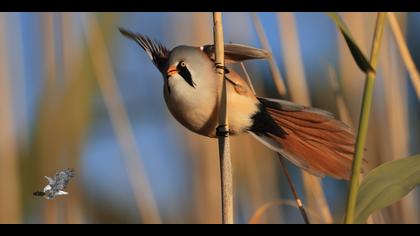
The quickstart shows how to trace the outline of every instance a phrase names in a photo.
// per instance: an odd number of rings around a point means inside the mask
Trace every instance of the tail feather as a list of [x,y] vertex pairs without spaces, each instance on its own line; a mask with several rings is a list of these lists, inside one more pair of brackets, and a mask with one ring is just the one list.
[[278,100],[259,98],[262,104],[264,110],[272,119],[286,134],[281,136],[274,134],[268,129],[263,132],[254,132],[255,136],[272,148],[280,153],[295,164],[313,174],[320,176],[327,175],[339,179],[349,179],[351,171],[352,162],[354,151],[355,138],[349,127],[342,122],[335,119],[328,113],[318,109],[309,108],[288,102]]
[[[313,123],[310,125],[302,125],[299,121],[290,119],[281,113],[273,112],[269,109],[267,109],[268,112],[276,122],[278,125],[279,123],[281,127],[285,127],[290,129],[299,136],[303,138],[315,138],[323,140],[332,141],[338,144],[347,145],[354,145],[354,139],[352,134],[344,130],[338,130],[341,124],[339,124],[333,120],[322,122]],[[301,111],[302,114],[306,111]],[[312,114],[312,116],[318,116],[313,114]],[[298,111],[293,113],[299,113]]]

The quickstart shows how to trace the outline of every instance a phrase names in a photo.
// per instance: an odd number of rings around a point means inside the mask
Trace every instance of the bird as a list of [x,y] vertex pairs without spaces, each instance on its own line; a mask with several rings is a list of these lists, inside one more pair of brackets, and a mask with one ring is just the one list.
[[57,172],[53,178],[47,176],[43,176],[47,179],[48,183],[44,188],[43,191],[38,191],[33,193],[34,196],[42,196],[46,199],[50,200],[55,198],[56,196],[63,195],[68,195],[68,192],[63,191],[67,186],[71,178],[75,177],[75,171],[72,169],[64,169],[64,170]]
[[[277,152],[297,166],[311,174],[320,177],[329,176],[336,179],[350,180],[352,163],[354,153],[355,137],[350,127],[334,117],[332,113],[324,110],[298,104],[285,100],[256,96],[242,77],[227,65],[253,59],[268,59],[272,54],[265,50],[245,45],[229,43],[224,48],[226,66],[224,67],[227,93],[229,135],[237,135],[248,133],[272,150]],[[163,96],[168,109],[175,119],[185,127],[198,134],[212,138],[216,138],[218,134],[216,130],[218,126],[219,100],[223,83],[219,77],[215,60],[215,48],[212,44],[201,46],[179,45],[170,50],[160,42],[138,33],[119,27],[120,34],[136,42],[147,54],[162,76],[163,80]]]

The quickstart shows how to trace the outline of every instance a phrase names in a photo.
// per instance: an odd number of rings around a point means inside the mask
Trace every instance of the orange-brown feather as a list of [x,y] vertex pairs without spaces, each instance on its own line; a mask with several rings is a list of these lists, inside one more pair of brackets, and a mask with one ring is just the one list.
[[301,107],[297,106],[296,109],[282,109],[281,103],[276,106],[269,105],[265,107],[267,112],[273,119],[287,134],[281,137],[268,132],[264,135],[278,143],[284,156],[309,172],[316,175],[321,176],[327,175],[339,179],[349,179],[351,172],[352,162],[354,151],[355,137],[348,127],[343,123],[326,114],[310,108]]

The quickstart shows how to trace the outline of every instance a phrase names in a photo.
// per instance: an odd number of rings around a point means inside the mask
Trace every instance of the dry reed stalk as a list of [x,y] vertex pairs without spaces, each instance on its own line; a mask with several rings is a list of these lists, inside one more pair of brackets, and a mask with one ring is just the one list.
[[399,52],[406,68],[409,73],[410,77],[412,83],[418,99],[420,100],[420,79],[418,71],[410,53],[406,42],[404,38],[404,36],[398,23],[395,13],[391,12],[388,12],[387,15],[388,21],[390,25],[394,38],[399,50]]
[[291,191],[295,199],[296,204],[303,218],[303,219],[306,224],[310,224],[310,222],[308,216],[304,207],[302,201],[298,195],[291,178],[286,165],[284,162],[284,158],[279,152],[278,154],[279,160],[284,173],[287,179],[287,181],[291,189]]
[[[57,64],[61,60],[57,59],[56,52],[61,44],[55,43],[54,30],[53,17],[49,12],[42,15],[42,34],[45,38],[44,54],[43,63],[46,64],[45,69],[45,79],[40,104],[37,113],[36,121],[34,125],[35,128],[30,149],[31,158],[25,161],[25,168],[36,172],[39,177],[35,180],[29,179],[26,180],[29,184],[42,186],[46,182],[41,176],[53,174],[64,165],[69,164],[72,160],[81,155],[83,139],[86,135],[87,129],[89,122],[90,101],[94,90],[93,84],[90,79],[90,72],[87,61],[85,56],[80,55],[70,63],[71,71],[67,81],[56,79],[61,77],[65,77]],[[72,220],[62,212],[57,212],[57,207],[68,208],[57,204],[42,204],[45,209],[44,213],[44,222],[49,223],[57,223],[58,217],[63,220]],[[77,192],[70,190],[75,187],[73,183],[69,190],[74,193],[67,197],[72,199]],[[83,47],[81,45],[74,47],[78,53],[83,52]],[[70,39],[72,45],[78,45],[79,41],[77,37],[74,41]],[[75,205],[70,210],[79,208]],[[77,165],[72,167],[77,169]],[[74,222],[81,222],[81,220]]]
[[[274,56],[271,56],[268,61],[269,61],[270,68],[276,88],[281,97],[285,97],[285,96],[287,92],[285,84],[280,72],[280,71],[275,60]],[[272,52],[267,38],[264,32],[264,29],[256,12],[252,13],[252,17],[255,28],[260,41],[264,49],[270,52]]]
[[26,76],[25,71],[23,42],[21,15],[23,13],[10,13],[9,17],[10,24],[14,25],[12,32],[8,34],[13,36],[12,41],[12,45],[13,51],[15,55],[15,60],[12,74],[14,75],[14,86],[19,89],[15,92],[15,97],[17,100],[15,105],[16,109],[17,122],[19,122],[19,126],[17,130],[17,137],[19,145],[19,156],[25,156],[24,150],[28,147],[29,141],[29,127],[27,105],[27,92],[25,77]]
[[[74,24],[74,13],[68,12],[64,13],[59,13],[60,23],[60,41],[59,45],[61,50],[61,63],[59,72],[60,76],[67,85],[74,83],[78,75],[72,71],[76,64],[81,62],[78,59],[82,57],[83,46],[79,39],[73,34]],[[68,123],[73,123],[73,126],[64,126],[62,130],[69,135],[65,135],[65,145],[68,146],[69,154],[66,158],[61,160],[61,166],[68,166],[79,169],[80,165],[80,140],[84,136],[82,131],[87,129],[85,128],[77,129],[75,126],[84,126],[86,120],[90,119],[82,115],[81,119],[77,119],[80,123],[69,120]],[[82,192],[81,192],[83,181],[79,181],[77,187],[74,185],[69,186],[69,190],[72,194],[68,196],[69,197],[58,206],[63,209],[62,216],[65,223],[78,224],[85,222],[85,213],[82,201]],[[68,109],[72,106],[69,104],[66,108]],[[79,171],[78,175],[80,179],[81,174]],[[69,103],[73,102],[74,100],[70,99]],[[81,101],[81,104],[85,103],[87,101]]]
[[[382,127],[379,131],[379,139],[382,145],[380,158],[382,163],[402,158],[409,155],[409,121],[406,80],[406,74],[403,62],[398,57],[398,49],[391,39],[393,33],[386,27],[383,42],[383,46],[381,53],[380,65],[382,69],[380,84],[382,86],[378,88],[377,96],[384,96],[380,99],[377,99],[377,106],[376,111],[383,120],[379,123]],[[395,223],[415,223],[417,218],[415,208],[415,201],[413,192],[401,200],[389,207],[386,211],[390,212],[391,221]]]
[[[82,57],[77,58],[71,63],[67,63],[57,56],[57,52],[62,45],[56,41],[56,34],[60,34],[60,31],[54,31],[55,13],[42,13],[42,30],[45,37],[44,44],[44,54],[45,76],[44,89],[38,114],[35,135],[31,151],[37,162],[36,164],[40,166],[39,176],[48,175],[54,173],[63,166],[73,165],[71,166],[77,169],[77,165],[70,164],[80,155],[81,145],[81,141],[87,129],[89,108],[89,96],[93,90],[90,85],[89,80],[85,78],[87,71]],[[72,220],[66,216],[67,209],[75,210],[80,208],[77,203],[72,204],[72,208],[66,207],[67,203],[63,204],[44,204],[45,209],[44,216],[44,222],[49,223],[65,223],[59,220]],[[63,65],[58,62],[63,62],[72,67],[71,75],[67,75],[61,69]],[[78,194],[77,187],[73,193],[68,197],[70,202]],[[65,45],[77,45],[77,39],[73,40],[67,39],[73,42]],[[75,47],[75,51],[80,52],[82,48],[79,44],[80,47]],[[72,222],[79,223],[84,221],[80,219]],[[44,181],[41,177],[38,182],[44,184]],[[67,114],[62,116],[57,116],[57,114]],[[71,184],[70,189],[75,187]]]
[[[64,109],[58,113],[62,114],[66,113],[69,114],[61,119],[64,125],[61,128],[67,137],[64,144],[66,155],[63,163],[80,170],[81,160],[83,149],[89,130],[90,123],[92,119],[91,113],[93,112],[93,99],[96,94],[96,81],[94,80],[93,72],[84,41],[80,39],[81,25],[74,23],[78,13],[63,13],[61,16],[62,29],[66,31],[61,38],[63,42],[62,55],[63,56],[61,70],[64,83],[67,87],[63,97]],[[67,199],[64,209],[68,209],[67,214],[63,216],[63,219],[68,220],[69,223],[78,223],[86,221],[85,214],[87,210],[87,205],[83,204],[83,181],[79,181],[69,186],[69,190],[72,194]],[[101,18],[103,24],[108,25],[112,22],[118,21],[118,15],[112,14],[105,14]],[[108,27],[103,33],[104,37],[114,40],[118,37],[114,28]],[[82,172],[77,173],[78,179],[83,179]]]
[[[311,106],[309,91],[305,78],[305,74],[299,44],[299,39],[295,19],[293,13],[278,13],[277,17],[278,21],[280,35],[285,61],[286,78],[288,85],[289,93],[292,101],[301,104],[308,106]],[[302,173],[302,177],[304,185],[305,193],[307,197],[307,206],[312,209],[316,209],[322,217],[324,223],[332,223],[333,221],[322,187],[320,179],[303,171]]]
[[[340,65],[340,76],[343,84],[342,88],[345,99],[348,103],[352,117],[353,122],[356,126],[359,121],[355,118],[360,102],[356,100],[361,97],[361,91],[362,81],[355,78],[363,78],[362,73],[356,66],[344,41],[344,40],[339,39]],[[387,117],[383,113],[383,98],[377,98],[374,102],[373,110],[370,121],[366,147],[365,156],[369,157],[368,170],[384,162],[384,153],[389,153],[386,150],[389,145],[384,143],[383,139],[390,134],[384,134],[383,132],[388,129],[384,117]],[[343,13],[342,15],[353,34],[360,47],[366,52],[368,49],[368,40],[372,33],[374,18],[374,14],[358,13]],[[393,222],[392,217],[396,212],[400,212],[400,210],[391,210],[391,208],[399,208],[396,206],[391,206],[393,207],[384,209],[373,214],[373,222],[376,223]],[[375,95],[383,96],[382,92],[377,91]],[[389,66],[382,66],[383,70]]]
[[[258,208],[258,209],[250,219],[248,222],[250,224],[259,224],[261,219],[266,212],[270,209],[276,206],[284,206],[297,207],[295,201],[289,200],[278,200],[266,203]],[[317,217],[319,221],[322,221],[316,212],[311,210],[312,209],[307,209],[308,214],[312,217],[311,218],[317,219]]]
[[334,92],[336,104],[337,110],[338,108],[338,115],[339,119],[348,125],[353,131],[354,133],[354,125],[352,119],[351,121],[350,113],[345,100],[341,91],[341,89],[338,82],[337,75],[335,71],[332,66],[328,66],[327,69],[328,72],[330,85]]
[[158,210],[146,172],[139,155],[139,151],[134,138],[129,120],[115,79],[111,61],[100,26],[95,16],[90,13],[80,13],[83,20],[83,29],[85,38],[94,69],[95,74],[99,87],[104,98],[105,104],[109,113],[113,127],[123,154],[123,161],[132,187],[134,192],[139,215],[140,215],[144,223],[161,223],[161,219]]
[[17,140],[14,119],[15,121],[15,113],[13,107],[13,99],[12,76],[9,69],[11,65],[9,59],[9,43],[7,39],[8,33],[8,13],[0,13],[0,83],[0,105],[1,109],[0,116],[0,125],[1,129],[0,136],[0,207],[0,223],[20,223],[22,220],[20,205],[20,185],[18,165]]
[[[42,19],[43,45],[45,58],[44,56],[43,70],[45,78],[44,85],[44,94],[48,94],[49,97],[44,96],[39,110],[40,120],[38,128],[40,130],[38,142],[39,143],[38,147],[40,151],[39,156],[39,161],[41,176],[50,174],[55,172],[56,162],[56,158],[49,158],[54,156],[57,157],[59,152],[59,148],[63,137],[60,132],[53,132],[53,130],[58,130],[59,121],[53,118],[55,114],[54,110],[57,108],[59,97],[58,91],[57,66],[56,45],[54,25],[54,13],[50,12],[48,13],[42,13],[41,17]],[[47,224],[53,224],[58,223],[57,218],[58,209],[57,204],[51,203],[44,203],[43,222]],[[52,140],[48,140],[49,137]]]
[[[279,170],[276,155],[253,137],[249,135],[240,135],[231,138],[232,156],[241,158],[233,158],[233,164],[235,167],[234,186],[238,186],[238,190],[235,195],[248,197],[240,197],[236,205],[243,214],[247,215],[251,215],[264,203],[273,199],[278,199],[281,197],[279,185],[278,172]],[[249,13],[230,13],[226,15],[224,24],[225,30],[229,33],[229,37],[241,43],[252,39],[254,30],[252,25],[244,24],[249,18]],[[283,222],[282,211],[271,211],[260,219],[259,223],[276,223]],[[245,67],[245,63],[239,63],[242,65],[235,65],[239,73],[242,68],[242,74],[255,94],[253,83],[260,87],[264,86],[263,80],[258,80],[252,81]]]
[[222,12],[213,12],[214,32],[215,55],[216,59],[215,61],[220,80],[222,84],[220,93],[219,110],[219,125],[217,129],[219,146],[220,167],[221,177],[222,203],[222,220],[223,224],[234,224],[233,197],[233,188],[232,184],[233,180],[232,175],[232,167],[230,154],[229,135],[228,113],[226,80],[224,78],[224,43],[222,19]]
[[57,70],[56,64],[57,58],[55,48],[56,50],[56,43],[54,31],[54,12],[45,13],[42,13],[42,18],[43,36],[44,34],[43,43],[43,47],[45,50],[45,59],[49,62],[54,63],[51,65],[48,63],[44,63],[44,70],[48,76],[46,76],[47,82],[48,84],[55,85],[57,74],[56,70]]
[[281,12],[283,13],[277,13],[277,20],[278,26],[280,26],[279,30],[282,46],[284,56],[285,72],[286,76],[285,77],[288,83],[288,92],[292,101],[306,105],[310,106],[311,105],[309,92],[305,77],[304,67],[302,61],[299,43],[299,38],[296,24],[295,20],[294,13]]
[[[269,60],[270,64],[270,68],[273,74],[273,79],[275,83],[278,92],[281,96],[285,96],[287,91],[282,79],[280,71],[275,61],[273,55]],[[262,44],[265,49],[271,51],[269,43],[265,34],[264,31],[263,27],[256,13],[253,13],[252,16],[254,25],[257,31],[257,34]],[[306,222],[310,221],[307,221],[307,217],[302,204],[300,198],[297,197],[297,193],[294,191],[295,187],[294,188],[293,182],[289,181],[288,182],[290,187],[296,198],[296,202],[299,207],[300,211],[301,209],[302,216]],[[287,171],[283,171],[287,178],[290,180],[290,178]],[[248,83],[250,83],[250,81],[248,78]],[[283,158],[280,155],[279,158]],[[282,161],[281,164],[283,165]],[[285,170],[284,167],[283,170]]]
[[[260,206],[266,202],[281,198],[281,195],[279,190],[278,167],[276,157],[272,151],[266,147],[253,137],[249,135],[239,135],[231,138],[231,155],[239,158],[233,158],[233,166],[235,166],[234,185],[236,190],[235,192],[235,196],[240,196],[235,204],[238,208],[238,211],[242,212],[244,216],[251,216],[258,208]],[[262,220],[258,221],[261,223],[278,223],[283,221],[282,212],[280,211],[270,211],[269,214],[264,215]]]
[[[74,13],[70,12],[63,12],[59,13],[60,23],[60,30],[59,32],[61,40],[59,45],[61,49],[61,58],[62,65],[60,66],[63,79],[66,81],[70,80],[71,70],[72,64],[74,64],[74,60],[81,57],[81,48],[83,47],[78,39],[74,33]],[[78,41],[72,41],[76,39]]]
[[[67,30],[69,29],[60,27],[62,30],[56,30],[55,33],[60,36],[57,40],[56,49],[60,52],[57,56],[58,60],[57,64],[57,77],[60,78],[60,82],[68,82],[64,80],[67,79],[64,70],[65,62],[63,59],[64,55],[63,48],[63,41],[65,40],[63,37],[63,31]],[[68,211],[69,207],[68,206],[69,201],[75,197],[75,193],[71,192],[72,194],[68,196],[68,198],[55,204],[56,208],[56,222],[60,224],[69,224]],[[69,166],[76,167],[75,165],[69,165],[69,159],[72,160],[78,157],[71,157],[69,158],[60,158],[56,161],[57,163],[57,167]],[[63,126],[63,133],[66,133],[68,135],[63,135],[62,141],[65,146],[69,141],[70,137],[68,136],[71,132],[68,130],[64,131],[64,129],[73,129],[73,127],[70,128],[70,124],[69,126]],[[57,13],[55,20],[62,23],[61,13]],[[65,116],[67,117],[62,117],[65,123],[68,119],[68,115]],[[79,208],[76,202],[75,203],[73,209]],[[59,26],[63,26],[62,24],[58,24]]]
[[247,83],[254,95],[256,95],[256,94],[253,84],[249,75],[245,67],[244,62],[241,62],[240,65],[242,70],[243,70],[246,80]]
[[[194,210],[195,218],[197,223],[206,223],[215,224],[221,222],[220,189],[220,179],[214,176],[219,176],[219,161],[214,158],[218,156],[218,151],[214,148],[216,144],[216,140],[196,135],[182,127],[180,127],[180,133],[182,133],[188,141],[186,142],[191,152],[191,162],[193,163],[194,188]],[[174,35],[175,33],[176,42],[186,42],[191,37],[193,45],[199,45],[208,44],[213,41],[213,33],[207,29],[212,23],[212,16],[205,12],[195,12],[191,14],[189,19],[192,24],[192,30],[191,34],[185,34],[181,31],[175,30]],[[180,17],[178,13],[174,18],[175,21]],[[174,25],[176,25],[181,22],[174,22]],[[202,210],[206,208],[206,212]]]

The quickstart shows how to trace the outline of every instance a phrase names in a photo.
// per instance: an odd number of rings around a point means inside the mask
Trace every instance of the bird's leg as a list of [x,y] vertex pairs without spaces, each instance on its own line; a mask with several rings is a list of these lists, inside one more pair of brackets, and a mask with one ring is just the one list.
[[223,125],[219,125],[216,129],[216,136],[221,137],[227,137],[229,133],[229,129],[228,131],[227,126],[226,124],[221,124]]
[[222,63],[216,62],[215,65],[216,69],[225,69],[225,67],[226,66],[222,65]]
[[216,70],[217,69],[223,69],[225,73],[226,74],[230,73],[229,69],[228,69],[223,65],[220,63],[215,63]]

